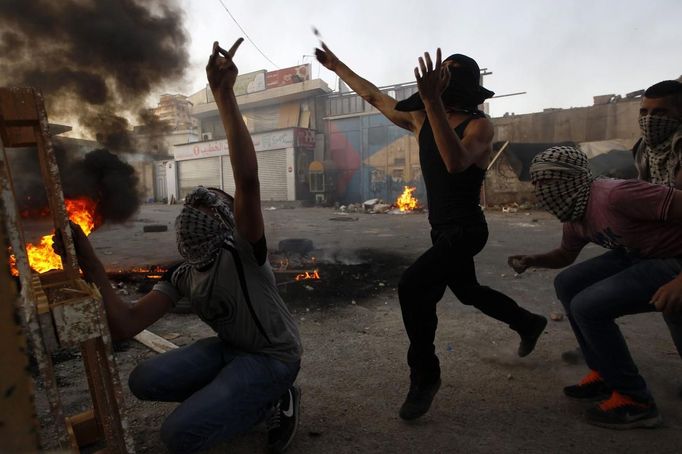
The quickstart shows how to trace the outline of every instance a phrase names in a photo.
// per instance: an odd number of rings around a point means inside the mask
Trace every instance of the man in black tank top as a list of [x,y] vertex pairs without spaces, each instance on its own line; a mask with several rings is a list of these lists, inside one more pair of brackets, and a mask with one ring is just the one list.
[[317,59],[395,124],[414,133],[418,137],[420,162],[426,188],[433,246],[405,271],[399,283],[399,295],[404,324],[410,341],[408,356],[411,385],[406,399],[400,410],[400,417],[406,420],[416,419],[426,413],[441,383],[439,361],[435,353],[434,341],[437,322],[436,306],[448,286],[463,304],[472,305],[491,317],[506,323],[521,336],[518,356],[526,356],[532,351],[547,322],[544,317],[530,313],[503,294],[478,283],[472,258],[483,249],[488,237],[487,225],[479,203],[479,195],[490,153],[494,131],[492,124],[476,106],[494,94],[479,85],[480,71],[475,61],[465,55],[454,54],[441,63],[441,51],[437,50],[435,66],[427,52],[419,60],[419,66],[415,71],[419,92],[403,101],[398,102],[352,71],[323,44],[316,51]]

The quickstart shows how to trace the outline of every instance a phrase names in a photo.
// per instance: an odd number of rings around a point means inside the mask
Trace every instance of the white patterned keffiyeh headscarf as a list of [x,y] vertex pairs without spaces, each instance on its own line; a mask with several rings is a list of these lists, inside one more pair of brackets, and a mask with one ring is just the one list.
[[535,185],[535,192],[539,205],[556,216],[563,222],[579,221],[583,216],[589,199],[591,184],[595,179],[590,171],[587,156],[581,151],[572,147],[558,146],[550,148],[535,156],[530,167],[531,180]]
[[[234,234],[235,222],[232,210],[227,202],[213,192],[201,186],[186,196],[183,209],[176,219],[175,223],[178,251],[189,265],[199,268],[206,267],[213,262],[224,245],[234,245]],[[210,215],[196,208],[199,206],[209,208],[214,214]]]
[[677,119],[663,116],[653,115],[647,115],[639,118],[640,127],[644,141],[646,145],[645,154],[645,159],[648,163],[649,168],[650,180],[653,183],[674,186],[676,177],[682,159],[679,154],[675,152],[675,144],[674,138],[682,136],[682,122]]

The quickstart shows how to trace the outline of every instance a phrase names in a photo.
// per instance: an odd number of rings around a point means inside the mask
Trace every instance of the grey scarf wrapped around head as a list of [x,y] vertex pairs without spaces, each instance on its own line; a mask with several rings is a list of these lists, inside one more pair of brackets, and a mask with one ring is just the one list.
[[[228,203],[211,191],[200,186],[186,197],[184,207],[175,222],[178,250],[189,265],[198,268],[206,267],[213,262],[224,245],[234,245],[234,234],[235,222],[232,210]],[[211,209],[214,215],[210,215],[195,207],[205,207]]]

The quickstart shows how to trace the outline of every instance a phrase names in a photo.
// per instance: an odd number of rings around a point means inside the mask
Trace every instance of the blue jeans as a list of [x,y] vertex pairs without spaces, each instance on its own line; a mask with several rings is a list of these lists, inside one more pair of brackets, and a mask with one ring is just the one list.
[[200,340],[191,345],[164,353],[140,363],[132,372],[129,378],[129,387],[135,396],[143,400],[174,402],[182,402],[167,418],[161,427],[161,438],[170,451],[183,453],[199,451],[247,431],[263,420],[270,408],[295,381],[301,362],[286,363],[265,355],[237,352],[215,337]]
[[642,259],[621,250],[612,250],[602,255],[572,266],[558,274],[555,280],[556,293],[565,308],[572,328],[584,354],[587,365],[600,373],[606,382],[614,389],[624,394],[643,399],[652,399],[651,395],[633,360],[615,319],[621,316],[654,311],[654,306],[649,303],[651,298],[660,287],[675,278],[682,270],[682,259]]

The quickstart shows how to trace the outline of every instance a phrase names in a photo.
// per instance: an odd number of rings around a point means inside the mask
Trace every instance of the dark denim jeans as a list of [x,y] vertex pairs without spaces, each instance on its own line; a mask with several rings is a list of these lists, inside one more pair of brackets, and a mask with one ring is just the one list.
[[447,229],[432,229],[431,236],[433,246],[422,255],[403,273],[399,285],[399,297],[404,324],[410,341],[408,357],[412,381],[431,383],[440,377],[439,361],[435,353],[434,339],[438,321],[436,307],[448,286],[462,304],[471,305],[487,315],[508,324],[513,330],[524,330],[531,318],[531,313],[518,306],[514,300],[495,290],[479,284],[474,264],[474,256],[483,249],[488,237],[488,231],[485,223],[467,226],[457,226]]
[[301,363],[286,363],[264,355],[235,352],[217,338],[213,337],[200,340],[191,345],[161,354],[139,364],[132,372],[129,378],[129,388],[138,399],[181,403],[166,419],[161,429],[161,438],[171,452],[186,453],[202,450],[247,431],[263,420],[273,403],[293,384]]
[[[642,259],[621,250],[613,250],[601,255],[567,268],[556,277],[555,288],[558,297],[564,306],[575,335],[584,354],[587,365],[592,369],[598,371],[612,388],[622,393],[650,400],[651,395],[633,360],[615,319],[621,316],[655,311],[654,305],[649,304],[651,298],[660,287],[675,278],[682,270],[682,259]],[[666,319],[673,328],[680,326],[679,320]],[[677,330],[676,346],[682,347],[682,343]]]

